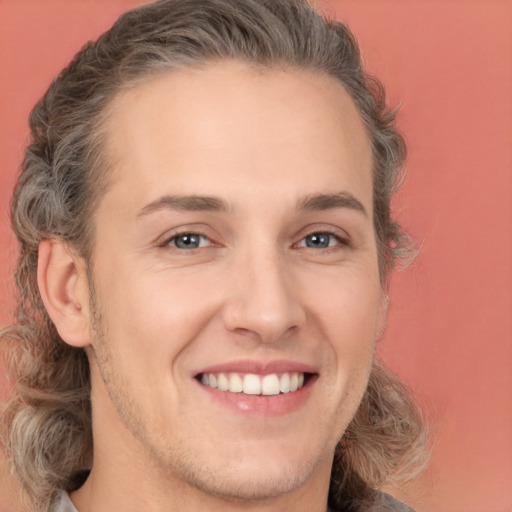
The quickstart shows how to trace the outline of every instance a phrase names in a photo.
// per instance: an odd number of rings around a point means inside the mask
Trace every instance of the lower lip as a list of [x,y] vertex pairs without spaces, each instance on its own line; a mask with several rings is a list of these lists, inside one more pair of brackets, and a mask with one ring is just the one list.
[[285,393],[281,393],[277,395],[250,395],[242,393],[235,393],[205,386],[196,381],[203,391],[207,393],[211,398],[227,408],[234,410],[240,413],[262,416],[280,416],[288,414],[297,410],[304,406],[310,395],[317,376],[310,376],[308,380],[301,389],[293,392]]

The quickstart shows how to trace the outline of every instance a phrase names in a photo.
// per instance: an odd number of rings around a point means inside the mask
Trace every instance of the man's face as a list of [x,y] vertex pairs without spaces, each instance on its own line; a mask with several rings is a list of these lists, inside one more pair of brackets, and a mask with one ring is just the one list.
[[93,272],[101,336],[91,336],[95,461],[135,456],[147,473],[222,496],[266,497],[328,480],[335,445],[355,413],[367,382],[377,333],[384,318],[372,215],[372,155],[362,122],[346,91],[331,78],[293,69],[256,69],[240,63],[228,62],[171,72],[124,92],[115,99],[107,125],[106,150],[112,162],[112,183],[97,210]]

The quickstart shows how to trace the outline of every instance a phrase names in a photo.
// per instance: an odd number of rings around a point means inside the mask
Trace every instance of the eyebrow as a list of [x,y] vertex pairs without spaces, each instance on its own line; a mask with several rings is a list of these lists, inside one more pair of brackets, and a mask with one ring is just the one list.
[[[230,209],[228,203],[219,197],[211,196],[188,195],[184,196],[178,195],[165,195],[146,205],[137,213],[137,219],[164,210],[193,211],[225,212]],[[367,216],[369,215],[362,203],[351,194],[346,192],[331,194],[319,194],[309,195],[299,200],[296,207],[297,211],[321,211],[333,209],[344,208],[355,210]]]
[[141,209],[137,215],[137,219],[153,213],[164,210],[195,211],[200,211],[223,212],[229,209],[228,204],[221,198],[210,196],[199,196],[193,195],[187,196],[165,195],[148,204]]
[[300,200],[297,205],[297,210],[315,211],[319,211],[342,208],[354,210],[363,214],[368,217],[367,211],[361,202],[351,194],[347,192],[339,192],[341,193],[329,194],[320,194],[310,195]]

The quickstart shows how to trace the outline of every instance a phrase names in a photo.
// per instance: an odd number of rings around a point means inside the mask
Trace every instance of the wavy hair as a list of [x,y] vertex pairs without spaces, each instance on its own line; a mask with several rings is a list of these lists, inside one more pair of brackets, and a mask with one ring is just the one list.
[[[9,374],[15,390],[4,408],[2,435],[6,451],[32,502],[44,508],[59,489],[73,490],[78,470],[86,468],[92,449],[89,363],[83,350],[68,346],[59,336],[44,307],[35,278],[40,241],[58,236],[89,263],[94,244],[94,215],[99,201],[109,186],[109,163],[101,144],[105,113],[116,94],[169,70],[225,59],[234,59],[265,67],[280,66],[304,69],[338,79],[351,96],[363,120],[373,149],[373,192],[374,220],[382,285],[386,289],[393,266],[408,252],[409,240],[390,214],[390,198],[401,180],[406,152],[404,141],[394,126],[395,112],[387,107],[381,83],[365,73],[356,41],[344,24],[323,18],[303,0],[162,0],[124,13],[113,26],[95,42],[88,42],[54,81],[30,114],[31,136],[12,201],[12,223],[20,248],[16,274],[17,296],[16,323],[0,334],[10,353]],[[420,415],[405,386],[376,361],[358,412],[339,443],[333,467],[330,491],[330,504],[337,506],[368,502],[374,489],[395,476],[411,475],[424,457],[424,432]]]

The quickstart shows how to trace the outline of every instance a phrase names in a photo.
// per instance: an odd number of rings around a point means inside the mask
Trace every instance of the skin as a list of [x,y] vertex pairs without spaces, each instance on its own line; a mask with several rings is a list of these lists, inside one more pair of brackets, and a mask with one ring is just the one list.
[[[383,328],[385,316],[384,296],[380,285],[372,207],[372,155],[369,141],[355,106],[341,85],[331,78],[298,69],[256,68],[239,62],[220,62],[196,68],[169,72],[116,96],[106,126],[106,150],[113,163],[111,183],[96,213],[93,268],[95,312],[89,309],[90,297],[85,264],[57,241],[41,244],[39,278],[44,301],[65,342],[86,348],[91,364],[94,449],[94,463],[89,479],[71,498],[80,512],[117,510],[178,511],[325,511],[334,448],[356,411],[367,383],[377,335]],[[295,410],[281,414],[247,414],[218,402],[193,377],[201,368],[238,360],[265,362],[279,360],[310,365],[317,373],[306,398]],[[193,211],[173,208],[166,196],[215,196],[226,209]],[[303,209],[305,197],[341,194],[348,201]],[[182,249],[175,246],[177,233],[202,234],[200,248]],[[313,233],[328,233],[328,247],[308,246]]]

